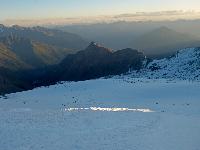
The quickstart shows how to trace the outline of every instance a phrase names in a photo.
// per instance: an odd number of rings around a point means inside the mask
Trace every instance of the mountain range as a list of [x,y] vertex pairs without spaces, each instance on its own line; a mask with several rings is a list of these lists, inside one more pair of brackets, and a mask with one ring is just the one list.
[[200,39],[199,39],[196,37],[188,34],[177,32],[173,30],[163,26],[152,31],[148,32],[133,40],[132,45],[131,47],[135,47],[135,48],[140,50],[144,52],[145,54],[146,55],[152,58],[161,58],[166,56],[170,56],[177,52],[179,50],[190,47],[198,47],[200,44]]
[[37,86],[53,84],[60,81],[76,81],[93,79],[106,76],[113,75],[121,74],[129,71],[130,69],[135,70],[140,70],[143,65],[143,61],[145,60],[145,56],[142,53],[130,48],[120,50],[116,52],[102,46],[92,41],[89,46],[75,54],[70,54],[65,57],[61,63],[44,68],[38,69],[34,71],[34,74],[32,73],[28,76],[35,80],[34,86]]
[[111,23],[104,23],[84,25],[75,25],[61,26],[55,27],[58,29],[78,34],[89,40],[94,40],[100,43],[105,46],[116,50],[121,49],[125,47],[129,47],[144,52],[145,55],[152,58],[161,58],[169,56],[175,52],[181,49],[189,47],[198,47],[200,42],[199,30],[200,24],[199,20],[179,20],[175,21],[152,21],[136,22],[138,21],[132,22],[128,22],[124,21]]
[[[43,67],[29,68],[25,64],[33,64],[40,63],[39,60],[35,60],[35,63],[29,62],[29,58],[25,61],[25,55],[24,58],[24,62],[28,63],[19,65],[24,65],[24,69],[19,68],[11,69],[10,70],[9,66],[6,68],[2,68],[1,78],[0,82],[2,86],[0,90],[2,93],[19,91],[31,89],[40,86],[53,84],[60,81],[75,81],[92,79],[110,75],[115,75],[127,72],[131,69],[134,70],[139,70],[143,65],[143,61],[145,60],[145,56],[140,52],[136,50],[128,48],[117,51],[116,52],[110,49],[104,47],[92,41],[89,46],[82,50],[74,54],[68,54],[60,63],[44,66]],[[17,49],[17,46],[13,47]],[[22,59],[23,57],[19,55]],[[35,59],[30,59],[32,61]]]
[[36,70],[40,68],[44,68],[48,66],[58,64],[69,54],[73,54],[82,49],[84,49],[88,42],[84,40],[80,36],[66,32],[58,31],[60,30],[49,29],[41,27],[26,27],[14,26],[8,27],[0,24],[0,93],[14,92],[28,89],[33,88],[32,84],[32,75]]
[[[199,42],[192,36],[176,32],[166,27],[162,27],[141,36],[135,42],[137,49],[127,48],[119,50],[114,50],[103,46],[94,42],[87,44],[88,42],[77,35],[53,29],[49,29],[41,27],[26,28],[17,26],[7,27],[0,25],[0,94],[13,92],[27,90],[40,86],[47,86],[62,81],[76,81],[93,79],[106,76],[123,74],[131,71],[131,76],[138,77],[143,77],[152,78],[150,77],[161,78],[165,77],[198,80],[199,78],[199,48],[190,48],[181,50],[177,49],[181,47],[183,48],[195,45],[198,46]],[[164,54],[161,59],[156,60],[151,54],[162,56]],[[147,56],[145,54],[151,51]],[[162,58],[167,55],[169,57]],[[143,50],[140,49],[141,46]]]

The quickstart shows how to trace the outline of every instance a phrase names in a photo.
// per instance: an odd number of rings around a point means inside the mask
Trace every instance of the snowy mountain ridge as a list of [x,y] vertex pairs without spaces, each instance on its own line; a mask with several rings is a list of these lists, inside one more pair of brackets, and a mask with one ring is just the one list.
[[199,47],[197,48],[188,48],[178,51],[175,56],[169,57],[171,58],[166,58],[158,60],[153,60],[152,62],[148,63],[146,63],[145,67],[138,72],[137,71],[133,71],[128,75],[131,75],[133,77],[141,77],[157,79],[158,78],[164,78],[190,80],[194,80],[199,81],[200,79],[200,49]]

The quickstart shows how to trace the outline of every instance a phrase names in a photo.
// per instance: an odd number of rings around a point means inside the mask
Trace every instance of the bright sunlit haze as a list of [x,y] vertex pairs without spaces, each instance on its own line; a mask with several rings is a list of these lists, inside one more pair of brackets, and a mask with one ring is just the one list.
[[75,0],[35,0],[0,0],[1,5],[0,6],[1,11],[0,18],[1,22],[7,25],[17,24],[22,25],[29,25],[34,24],[38,25],[49,24],[61,24],[84,23],[105,22],[120,21],[131,21],[160,20],[164,20],[187,19],[195,19],[200,18],[199,8],[200,4],[199,0],[160,0],[102,0]]

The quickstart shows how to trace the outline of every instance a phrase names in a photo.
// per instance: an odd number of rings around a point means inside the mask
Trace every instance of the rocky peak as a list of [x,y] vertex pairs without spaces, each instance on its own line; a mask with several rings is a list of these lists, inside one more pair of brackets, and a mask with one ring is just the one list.
[[112,52],[112,50],[108,48],[106,48],[99,44],[95,42],[91,42],[87,48],[85,49],[90,50],[94,50],[92,51],[97,50],[102,50],[110,52]]

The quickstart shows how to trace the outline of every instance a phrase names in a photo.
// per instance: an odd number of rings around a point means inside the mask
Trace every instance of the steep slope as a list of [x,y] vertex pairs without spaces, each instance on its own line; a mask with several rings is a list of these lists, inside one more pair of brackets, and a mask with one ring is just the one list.
[[[66,48],[61,48],[45,44],[37,41],[33,41],[29,39],[25,38],[23,38],[17,35],[11,34],[11,35],[4,37],[0,37],[1,51],[0,57],[3,57],[3,52],[7,51],[7,55],[8,55],[13,58],[16,57],[15,59],[17,59],[22,62],[23,62],[33,68],[43,67],[43,66],[56,64],[60,62],[67,54],[71,54],[75,52]],[[23,69],[23,68],[24,67],[20,68]],[[1,64],[1,59],[0,62]]]
[[60,63],[60,60],[61,62],[63,58],[69,54],[72,54],[76,52],[76,51],[65,48],[61,48],[45,44],[40,42],[34,41],[31,42],[33,49],[33,50],[36,56],[46,65],[51,65]]
[[170,58],[166,58],[158,60],[154,60],[147,65],[145,69],[142,69],[139,73],[134,72],[133,75],[139,77],[156,78],[160,78],[179,79],[196,80],[200,80],[200,48],[188,48],[178,51],[175,55]]
[[11,51],[17,55],[20,60],[34,67],[35,66],[39,67],[40,65],[44,65],[42,61],[36,56],[33,50],[33,46],[32,45],[31,40],[24,38],[20,37],[16,35],[11,34],[11,35],[5,37],[1,37],[0,40],[0,42],[7,46],[10,50]]
[[156,57],[169,56],[175,53],[177,50],[189,47],[197,47],[200,45],[200,41],[197,41],[197,38],[189,35],[190,34],[185,34],[177,32],[166,27],[161,27],[159,28],[154,30],[141,36],[133,41],[132,46],[133,47],[137,49],[139,49],[145,53],[145,55],[152,57]]
[[39,68],[43,68],[43,70],[45,70],[44,66],[58,64],[67,54],[72,53],[75,51],[64,48],[59,48],[52,46],[47,45],[36,41],[33,41],[29,39],[20,37],[17,35],[11,34],[11,35],[4,37],[0,37],[0,94],[31,89],[34,87],[32,84],[35,80],[35,79],[32,74],[33,74],[37,71],[35,69]]
[[29,66],[27,65],[17,57],[17,56],[14,52],[10,51],[8,47],[2,43],[0,41],[0,68],[5,68],[13,70],[17,70],[21,68],[26,68]]
[[23,79],[19,79],[18,76],[18,71],[25,70],[23,69],[28,69],[32,68],[31,65],[30,65],[25,62],[12,50],[13,40],[9,40],[4,38],[0,38],[0,94],[2,94],[12,92],[21,91],[29,88],[29,85],[25,82],[27,81],[23,81]]

